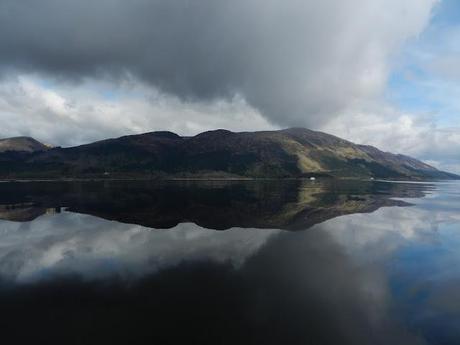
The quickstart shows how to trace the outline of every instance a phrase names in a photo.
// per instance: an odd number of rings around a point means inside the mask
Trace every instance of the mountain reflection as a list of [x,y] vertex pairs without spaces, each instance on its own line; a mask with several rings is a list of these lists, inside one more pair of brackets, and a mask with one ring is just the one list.
[[358,181],[330,181],[316,182],[292,180],[293,181],[201,182],[96,182],[50,183],[0,184],[0,219],[23,222],[32,220],[48,212],[58,212],[63,208],[71,212],[87,214],[110,220],[160,229],[176,227],[179,223],[190,222],[209,229],[223,230],[235,227],[250,228],[272,228],[290,230],[302,230],[335,217],[348,214],[373,212],[381,207],[388,206],[407,206],[407,203],[392,198],[421,197],[431,188],[427,185],[413,185]]
[[[133,344],[266,344],[270,345],[325,344],[457,344],[460,337],[456,321],[460,320],[460,306],[456,298],[460,280],[458,246],[460,242],[460,185],[371,183],[351,181],[317,183],[293,181],[270,182],[201,183],[61,183],[10,184],[1,186],[0,213],[5,220],[0,221],[0,321],[4,328],[4,339],[12,338],[8,343]],[[155,224],[166,229],[150,230]],[[305,229],[317,224],[308,231],[283,231]]]
[[[186,246],[177,247],[176,256],[164,256],[160,249],[165,243],[139,253],[131,246],[131,261],[144,255],[150,258],[136,265],[146,270],[157,261],[173,259],[175,263],[153,274],[138,276],[134,282],[121,275],[115,274],[114,266],[122,273],[127,267],[117,267],[120,253],[109,255],[100,254],[99,260],[90,260],[83,244],[79,252],[67,251],[67,256],[58,260],[61,268],[55,276],[41,270],[42,279],[19,285],[12,289],[8,283],[0,291],[3,315],[0,320],[16,332],[19,339],[34,340],[38,339],[55,340],[71,334],[77,343],[109,341],[113,343],[146,344],[306,344],[310,340],[315,344],[422,344],[417,335],[412,334],[391,317],[392,302],[382,269],[371,265],[362,266],[351,260],[341,246],[336,243],[326,231],[272,234],[268,240],[263,230],[251,236],[261,236],[267,242],[248,256],[243,264],[237,265],[218,256],[208,255],[206,248],[201,248],[200,255],[194,257],[181,252]],[[91,275],[91,271],[112,272],[110,276],[100,276],[94,280],[79,274],[75,274],[75,270],[84,268]],[[228,250],[229,242],[214,242],[215,252]],[[43,332],[51,324],[54,330],[47,334]],[[30,333],[20,332],[25,323]],[[199,242],[188,242],[188,246],[192,247]],[[26,305],[25,313],[18,306]],[[78,325],[78,332],[73,332],[74,325]],[[212,232],[218,236],[226,232]],[[63,261],[69,263],[65,271]],[[158,234],[150,232],[156,239]]]

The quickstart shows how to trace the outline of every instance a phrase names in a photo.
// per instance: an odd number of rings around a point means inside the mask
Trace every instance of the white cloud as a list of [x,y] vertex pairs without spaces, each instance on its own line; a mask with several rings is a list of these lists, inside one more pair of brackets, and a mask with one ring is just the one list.
[[423,160],[441,169],[460,174],[460,127],[444,127],[439,125],[436,117],[431,115],[403,112],[384,104],[377,108],[375,104],[360,111],[348,112],[332,120],[321,129],[360,144],[373,145],[384,151],[409,155]]
[[240,96],[228,101],[199,102],[187,103],[173,96],[163,94],[137,81],[126,82],[122,84],[113,84],[89,80],[82,84],[68,84],[57,81],[45,86],[43,80],[31,75],[22,75],[17,78],[12,78],[0,85],[0,119],[5,125],[0,128],[0,137],[7,137],[19,135],[29,135],[51,144],[60,145],[75,145],[115,136],[159,130],[169,130],[184,135],[194,135],[202,131],[219,128],[226,128],[232,130],[256,130],[275,128],[256,111],[247,105]]

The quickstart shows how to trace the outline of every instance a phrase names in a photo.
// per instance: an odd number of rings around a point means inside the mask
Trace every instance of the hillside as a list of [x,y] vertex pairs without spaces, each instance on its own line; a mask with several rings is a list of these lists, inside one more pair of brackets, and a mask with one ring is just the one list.
[[192,137],[182,137],[170,132],[154,132],[100,141],[82,146],[22,152],[6,152],[0,155],[0,176],[4,178],[35,177],[205,177],[289,178],[318,176],[411,179],[441,179],[458,178],[458,176],[440,171],[422,162],[410,157],[383,152],[374,147],[358,145],[328,134],[300,128],[292,128],[287,130],[236,133],[224,130],[208,131]]
[[0,139],[0,153],[9,152],[30,152],[45,151],[49,148],[47,146],[32,138],[28,137],[13,137],[15,138]]

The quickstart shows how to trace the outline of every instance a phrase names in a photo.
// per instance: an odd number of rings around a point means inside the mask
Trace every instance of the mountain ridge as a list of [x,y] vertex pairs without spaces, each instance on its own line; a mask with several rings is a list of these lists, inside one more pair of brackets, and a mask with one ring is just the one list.
[[115,177],[204,178],[212,176],[226,178],[293,178],[312,177],[363,178],[430,179],[459,179],[458,175],[441,171],[423,162],[411,157],[382,151],[372,146],[356,144],[347,140],[325,133],[302,128],[290,128],[282,130],[250,132],[236,132],[220,129],[203,132],[191,137],[183,137],[168,131],[150,132],[107,139],[72,147],[63,148],[59,147],[53,148],[38,145],[36,150],[21,150],[21,146],[14,150],[0,152],[0,177],[6,178],[33,177]]

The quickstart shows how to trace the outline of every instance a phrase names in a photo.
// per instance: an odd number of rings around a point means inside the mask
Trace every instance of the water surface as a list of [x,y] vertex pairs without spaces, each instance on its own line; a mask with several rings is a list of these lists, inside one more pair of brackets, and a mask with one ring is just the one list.
[[4,338],[35,343],[99,344],[460,344],[460,250],[460,184],[455,182],[435,183],[401,183],[350,181],[248,181],[242,182],[74,182],[0,183],[0,318]]

